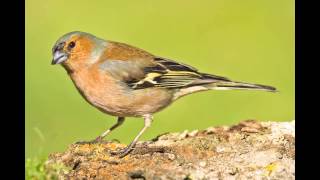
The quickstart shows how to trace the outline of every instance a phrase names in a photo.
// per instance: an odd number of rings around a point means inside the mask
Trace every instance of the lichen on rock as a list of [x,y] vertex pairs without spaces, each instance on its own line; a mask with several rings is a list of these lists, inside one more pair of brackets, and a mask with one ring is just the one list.
[[70,169],[67,171],[58,171],[56,172],[59,179],[295,179],[295,128],[294,121],[290,122],[260,122],[252,120],[246,120],[237,125],[229,127],[212,127],[202,130],[185,131],[181,133],[170,133],[159,136],[149,141],[140,141],[132,152],[127,156],[123,158],[119,158],[110,154],[113,151],[125,147],[125,144],[104,141],[101,143],[85,143],[71,144],[65,152],[51,154],[46,164],[46,167],[51,167],[55,164],[61,164]]

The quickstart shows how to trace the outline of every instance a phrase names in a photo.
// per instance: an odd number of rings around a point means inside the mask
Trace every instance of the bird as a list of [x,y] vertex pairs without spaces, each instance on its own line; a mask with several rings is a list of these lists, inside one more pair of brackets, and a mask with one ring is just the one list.
[[126,117],[135,117],[144,119],[144,126],[135,137],[129,145],[122,149],[113,152],[113,154],[123,157],[129,154],[134,148],[141,135],[150,127],[153,120],[153,114],[162,110],[180,98],[193,93],[210,90],[231,90],[235,89],[246,90],[259,90],[273,92],[277,92],[276,88],[271,86],[245,82],[233,81],[226,77],[201,72],[189,65],[163,57],[158,56],[139,48],[125,43],[108,40],[101,38],[89,33],[80,31],[74,31],[65,34],[56,41],[52,49],[52,65],[61,64],[71,79],[76,88],[87,102],[104,113],[117,117],[117,122],[105,131],[93,141],[100,142],[115,129],[122,125]]

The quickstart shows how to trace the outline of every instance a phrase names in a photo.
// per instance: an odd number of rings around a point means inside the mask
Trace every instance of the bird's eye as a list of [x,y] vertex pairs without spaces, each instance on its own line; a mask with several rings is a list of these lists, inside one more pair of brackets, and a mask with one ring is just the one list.
[[70,49],[74,48],[76,44],[75,45],[75,41],[74,43],[73,41],[69,43],[68,48]]

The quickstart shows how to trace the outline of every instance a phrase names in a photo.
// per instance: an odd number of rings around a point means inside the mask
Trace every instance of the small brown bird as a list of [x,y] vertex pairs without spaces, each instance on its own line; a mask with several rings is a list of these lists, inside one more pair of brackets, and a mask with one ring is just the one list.
[[168,106],[174,101],[183,96],[200,91],[213,90],[246,89],[244,90],[262,90],[276,92],[275,88],[270,86],[232,81],[225,77],[203,73],[192,67],[181,63],[154,55],[143,50],[126,44],[102,39],[88,33],[76,31],[65,34],[56,42],[52,50],[53,56],[52,64],[61,64],[66,70],[79,92],[89,103],[103,112],[118,117],[117,123],[95,139],[99,142],[108,134],[123,123],[126,117],[143,117],[145,125],[131,143],[125,148],[115,153],[123,157],[129,153],[145,130],[151,125],[153,114]]

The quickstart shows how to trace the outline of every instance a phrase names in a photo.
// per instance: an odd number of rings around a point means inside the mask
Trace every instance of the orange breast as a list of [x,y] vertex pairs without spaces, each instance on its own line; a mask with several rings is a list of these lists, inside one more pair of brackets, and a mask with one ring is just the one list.
[[89,103],[97,108],[102,111],[111,115],[124,117],[129,116],[141,116],[147,114],[152,114],[162,109],[167,106],[171,103],[172,96],[172,92],[162,89],[148,88],[150,89],[133,90],[122,84],[104,72],[99,71],[99,68],[92,67],[81,71],[74,72],[70,75],[75,85],[81,94]]

